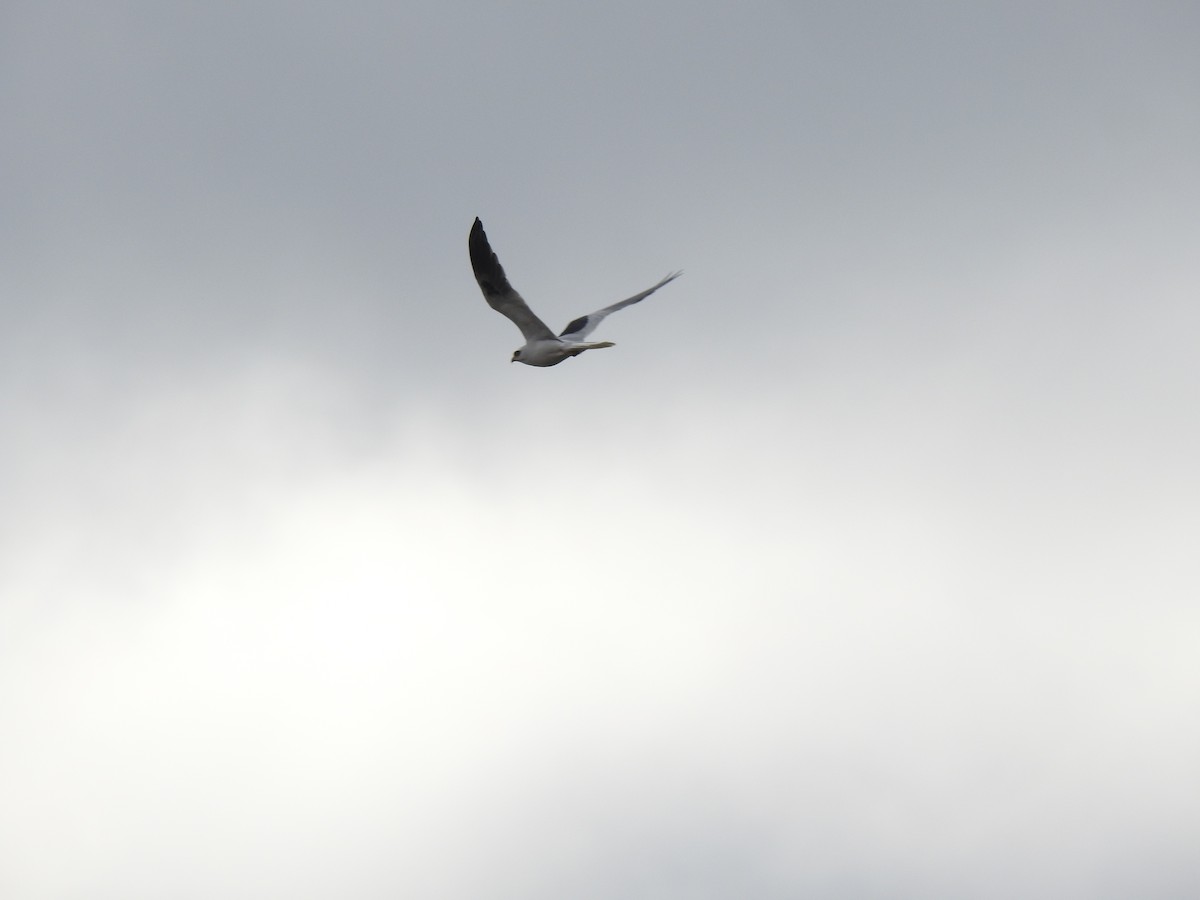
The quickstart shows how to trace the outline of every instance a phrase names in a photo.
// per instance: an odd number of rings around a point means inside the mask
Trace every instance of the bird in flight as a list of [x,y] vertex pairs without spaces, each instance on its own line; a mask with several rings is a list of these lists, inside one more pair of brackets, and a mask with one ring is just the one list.
[[510,362],[521,362],[527,365],[542,367],[553,366],[586,350],[613,347],[614,343],[608,341],[590,342],[585,340],[604,318],[616,311],[639,302],[679,276],[681,272],[669,274],[652,287],[626,299],[574,320],[558,335],[554,334],[532,310],[510,284],[500,263],[489,243],[480,219],[476,218],[469,234],[469,254],[476,279],[488,304],[513,322],[520,330],[527,343],[514,352]]

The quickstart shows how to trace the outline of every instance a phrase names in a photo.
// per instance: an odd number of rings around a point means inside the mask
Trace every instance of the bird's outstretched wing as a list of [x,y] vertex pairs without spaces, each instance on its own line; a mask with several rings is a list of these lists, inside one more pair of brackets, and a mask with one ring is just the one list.
[[682,274],[682,272],[674,272],[665,277],[652,287],[626,299],[613,304],[600,310],[578,318],[574,320],[561,332],[560,337],[565,340],[580,341],[587,337],[599,324],[608,315],[642,300]]
[[475,277],[488,304],[516,324],[527,341],[544,340],[558,340],[553,332],[533,313],[520,295],[512,288],[496,255],[491,248],[480,219],[476,218],[469,234],[469,253]]

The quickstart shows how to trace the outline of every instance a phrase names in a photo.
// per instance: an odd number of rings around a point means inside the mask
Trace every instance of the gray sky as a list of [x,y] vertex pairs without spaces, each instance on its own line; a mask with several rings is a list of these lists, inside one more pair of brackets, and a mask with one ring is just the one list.
[[[1200,16],[1190,4],[1148,3],[520,3],[9,3],[0,10],[0,689],[0,894],[7,898],[395,898],[1179,897],[1200,895],[1200,606],[1200,424],[1200,167]],[[466,235],[479,214],[514,284],[553,326],[643,288],[676,267],[686,276],[596,332],[619,346],[543,370],[508,364],[520,334],[484,304],[467,264]]]

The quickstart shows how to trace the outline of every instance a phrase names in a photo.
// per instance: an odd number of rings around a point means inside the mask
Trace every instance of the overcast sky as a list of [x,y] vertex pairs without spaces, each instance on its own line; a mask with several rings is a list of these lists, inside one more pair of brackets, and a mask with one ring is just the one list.
[[[1200,7],[1184,3],[517,2],[5,2],[0,16],[0,895],[13,900],[211,898],[970,898],[1180,898],[1200,895],[1200,421]],[[596,332],[618,346],[542,370],[508,363],[519,332],[485,305],[471,274],[465,239],[477,214],[517,288],[552,327],[644,288],[677,267],[686,275]]]

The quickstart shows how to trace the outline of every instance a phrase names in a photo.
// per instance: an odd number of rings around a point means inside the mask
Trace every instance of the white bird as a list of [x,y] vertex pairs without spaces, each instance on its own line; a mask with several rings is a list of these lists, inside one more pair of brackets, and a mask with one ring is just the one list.
[[610,341],[590,342],[584,340],[606,316],[642,300],[683,273],[677,272],[668,275],[652,287],[626,299],[574,320],[557,337],[542,321],[511,286],[497,257],[489,243],[480,219],[476,217],[469,236],[469,254],[476,279],[488,304],[508,318],[519,328],[526,341],[525,345],[514,352],[510,362],[518,361],[531,366],[550,367],[587,350],[616,346]]

